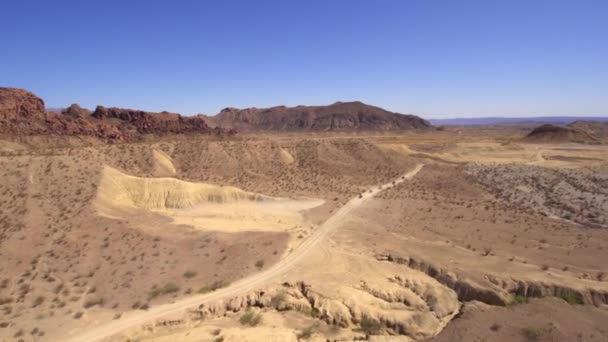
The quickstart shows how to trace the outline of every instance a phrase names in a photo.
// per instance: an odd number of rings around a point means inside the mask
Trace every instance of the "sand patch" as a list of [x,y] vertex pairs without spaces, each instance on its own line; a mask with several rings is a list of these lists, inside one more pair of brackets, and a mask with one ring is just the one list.
[[321,205],[324,201],[315,199],[295,199],[272,197],[241,190],[235,187],[189,182],[167,177],[155,178],[136,177],[107,166],[102,170],[102,176],[95,200],[95,206],[99,214],[110,217],[128,219],[132,221],[145,221],[146,211],[152,216],[160,214],[171,219],[174,224],[188,225],[201,230],[227,231],[231,232],[246,231],[286,231],[302,225],[304,221],[302,211]]
[[155,169],[154,174],[157,176],[173,176],[176,174],[176,170],[173,164],[171,157],[162,151],[160,150],[154,149],[152,150],[155,164]]
[[4,140],[0,140],[0,151],[8,151],[19,150],[23,150],[27,149],[26,147],[18,143],[10,141]]
[[293,163],[294,161],[294,159],[292,155],[286,150],[282,148],[279,148],[279,153],[278,151],[279,158],[283,164],[289,165]]

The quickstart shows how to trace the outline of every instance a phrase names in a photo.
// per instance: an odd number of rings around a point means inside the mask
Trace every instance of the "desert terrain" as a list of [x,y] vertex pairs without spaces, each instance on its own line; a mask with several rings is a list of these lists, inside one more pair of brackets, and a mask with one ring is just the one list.
[[389,112],[357,102],[325,106],[236,110],[229,107],[214,119],[104,107],[88,110],[72,105],[59,114],[45,112],[44,103],[30,93],[8,89],[0,96],[0,341],[406,341],[607,341],[608,337],[608,149],[604,125],[579,122],[567,127],[434,127],[419,118]]

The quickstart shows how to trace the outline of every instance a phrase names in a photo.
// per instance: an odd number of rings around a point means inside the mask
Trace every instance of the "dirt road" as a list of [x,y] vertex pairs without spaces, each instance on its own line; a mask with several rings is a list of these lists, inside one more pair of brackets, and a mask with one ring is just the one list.
[[413,177],[422,169],[423,165],[419,163],[413,170],[389,183],[373,188],[352,199],[338,210],[315,231],[312,235],[290,254],[266,270],[233,283],[228,287],[206,294],[189,297],[179,301],[154,307],[146,311],[135,311],[124,314],[121,319],[107,322],[72,336],[66,336],[65,340],[71,342],[84,342],[103,341],[129,329],[139,326],[147,322],[184,311],[190,308],[196,307],[203,303],[237,296],[251,291],[283,275],[307,255],[334,230],[340,226],[354,209],[383,190],[391,187]]

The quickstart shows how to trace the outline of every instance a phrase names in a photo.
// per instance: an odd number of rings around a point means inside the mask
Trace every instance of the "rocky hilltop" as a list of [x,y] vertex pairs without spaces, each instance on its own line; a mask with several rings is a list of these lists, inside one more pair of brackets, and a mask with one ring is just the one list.
[[599,139],[608,140],[608,122],[590,121],[584,121],[580,120],[569,124],[568,127],[588,132]]
[[240,131],[340,131],[367,130],[380,130],[384,131],[393,130],[423,129],[432,127],[430,123],[420,117],[395,113],[359,102],[337,102],[327,106],[303,106],[289,107],[281,106],[262,109],[254,108],[243,109],[227,108],[215,116],[207,117],[208,123],[224,128],[234,128]]
[[539,143],[573,143],[596,144],[601,142],[595,137],[588,132],[582,129],[565,126],[559,126],[550,124],[546,124],[535,128],[524,138],[525,141]]
[[19,137],[37,135],[70,136],[86,136],[109,140],[124,141],[134,141],[142,139],[144,135],[185,134],[212,134],[217,135],[234,134],[234,131],[226,131],[209,127],[203,117],[185,117],[178,114],[165,112],[157,113],[128,109],[98,107],[93,111],[81,108],[78,104],[73,104],[59,113],[46,112],[43,100],[28,91],[14,88],[0,88],[0,134]]

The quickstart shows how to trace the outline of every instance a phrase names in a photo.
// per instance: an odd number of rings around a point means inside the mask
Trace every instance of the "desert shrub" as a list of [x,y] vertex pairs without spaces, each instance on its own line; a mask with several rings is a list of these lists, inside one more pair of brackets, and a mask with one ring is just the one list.
[[491,327],[490,325],[490,330],[495,331],[496,331],[500,330],[501,326],[500,324],[496,323],[494,323],[494,325],[493,323]]
[[164,295],[178,292],[180,288],[174,283],[170,282],[161,287],[157,287],[156,285],[149,291],[148,296],[148,300],[151,300],[157,297]]
[[35,298],[32,304],[33,309],[34,308],[40,305],[44,302],[45,298],[43,296],[39,296]]
[[105,302],[106,301],[102,298],[91,298],[84,302],[83,306],[87,309],[96,305],[102,306]]
[[535,341],[539,339],[542,336],[543,332],[541,329],[533,327],[527,327],[522,330],[522,332],[525,338],[529,341]]
[[16,338],[19,337],[20,337],[24,335],[24,330],[22,329],[20,329],[12,336]]
[[524,296],[519,294],[515,294],[513,297],[512,304],[517,305],[522,304],[526,304],[527,302],[527,298]]
[[83,315],[85,313],[81,312],[76,312],[73,316],[74,319],[80,319]]
[[183,277],[189,279],[190,279],[196,276],[197,274],[197,272],[188,270],[189,271],[184,272]]
[[278,306],[283,302],[285,301],[287,295],[285,291],[281,291],[271,298],[271,306],[276,308]]
[[257,326],[262,320],[262,315],[263,314],[259,313],[256,314],[253,310],[249,309],[240,317],[239,321],[241,325]]
[[361,329],[368,335],[374,335],[379,333],[381,329],[381,325],[379,321],[375,319],[366,316],[364,317],[363,317],[360,323]]
[[212,292],[218,289],[229,286],[230,284],[231,283],[225,280],[218,280],[209,285],[206,285],[200,288],[198,291],[199,294],[204,294],[210,292]]
[[575,293],[571,291],[567,291],[560,294],[559,297],[571,305],[579,304],[583,304],[582,299]]
[[316,331],[318,328],[318,324],[314,324],[312,325],[307,327],[297,334],[297,338],[300,339],[307,339],[311,337]]
[[1,297],[0,300],[0,305],[3,305],[11,303],[15,300],[14,299],[10,297]]
[[220,337],[217,337],[212,341],[217,342],[224,342],[225,338],[222,336],[218,336]]
[[265,263],[263,259],[262,261],[261,259],[257,261],[256,260],[255,266],[260,269],[263,268]]

